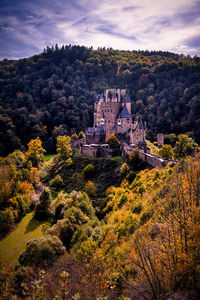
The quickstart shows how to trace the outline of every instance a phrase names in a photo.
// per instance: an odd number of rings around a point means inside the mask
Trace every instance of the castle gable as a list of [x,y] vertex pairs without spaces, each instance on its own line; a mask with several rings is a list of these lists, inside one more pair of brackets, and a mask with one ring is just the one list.
[[129,112],[128,111],[126,106],[124,106],[121,111],[119,115],[118,114],[118,119],[127,118],[131,118],[131,116]]

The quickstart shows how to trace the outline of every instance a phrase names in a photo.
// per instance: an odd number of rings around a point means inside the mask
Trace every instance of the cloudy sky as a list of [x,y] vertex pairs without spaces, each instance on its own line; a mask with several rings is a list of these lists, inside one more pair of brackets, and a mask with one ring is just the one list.
[[7,58],[14,58],[27,57],[41,52],[48,45],[76,44],[96,47],[111,47],[115,49],[144,50],[165,50],[192,56],[196,55],[200,56],[200,0],[0,0],[0,59]]

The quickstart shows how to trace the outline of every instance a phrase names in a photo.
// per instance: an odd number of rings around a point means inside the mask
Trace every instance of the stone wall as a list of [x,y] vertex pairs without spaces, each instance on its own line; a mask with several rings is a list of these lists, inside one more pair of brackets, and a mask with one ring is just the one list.
[[117,125],[117,131],[118,135],[119,133],[124,134],[122,133],[127,133],[128,131],[131,127],[132,122],[132,118],[131,117],[129,118],[122,118],[121,121],[121,125]]
[[[156,169],[161,169],[168,165],[168,163],[172,162],[170,163],[176,164],[176,161],[164,159],[160,157],[153,155],[149,153],[143,152],[145,151],[140,151],[141,156],[142,160],[153,167],[158,168]],[[122,155],[125,161],[128,161],[129,156],[131,152],[131,148],[123,147],[122,151]]]
[[87,145],[80,148],[79,152],[80,154],[92,157],[100,157],[109,158],[114,156],[118,156],[121,155],[121,150],[117,148],[116,149],[108,148],[100,146],[96,147]]
[[95,134],[93,135],[86,135],[86,144],[94,144],[105,143],[105,134],[102,135],[98,134],[99,135]]

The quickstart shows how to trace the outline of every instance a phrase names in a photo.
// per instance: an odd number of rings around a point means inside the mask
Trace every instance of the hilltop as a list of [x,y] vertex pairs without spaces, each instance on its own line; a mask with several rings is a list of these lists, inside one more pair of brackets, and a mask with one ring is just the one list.
[[160,132],[167,133],[186,133],[193,137],[199,144],[200,138],[200,101],[199,97],[200,85],[199,81],[200,75],[200,64],[199,57],[192,58],[167,52],[131,51],[122,51],[104,48],[96,50],[79,46],[68,45],[60,48],[56,46],[51,48],[47,47],[42,53],[29,58],[17,60],[4,60],[0,62],[0,155],[4,156],[17,148],[24,150],[30,139],[40,137],[48,153],[55,153],[55,141],[57,136],[65,134],[70,135],[75,132],[80,132],[93,124],[93,97],[95,93],[99,93],[108,88],[128,88],[132,102],[132,113],[140,115],[147,124],[147,138],[151,140],[155,139],[156,134]]

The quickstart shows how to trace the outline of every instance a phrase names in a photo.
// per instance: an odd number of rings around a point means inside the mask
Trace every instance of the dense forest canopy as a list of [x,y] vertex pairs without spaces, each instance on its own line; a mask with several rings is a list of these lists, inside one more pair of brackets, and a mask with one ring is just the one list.
[[47,47],[41,54],[28,58],[17,60],[4,60],[0,62],[0,155],[4,156],[17,148],[24,150],[30,139],[40,137],[47,152],[51,153],[55,152],[55,142],[58,135],[70,135],[85,129],[93,124],[93,94],[108,88],[128,88],[131,97],[133,114],[140,114],[147,123],[149,139],[153,140],[158,132],[169,133],[189,133],[199,144],[200,140],[200,61],[198,56],[193,58],[162,51],[122,51],[102,48],[97,50],[80,46],[67,45],[60,48],[56,46],[51,48]]

